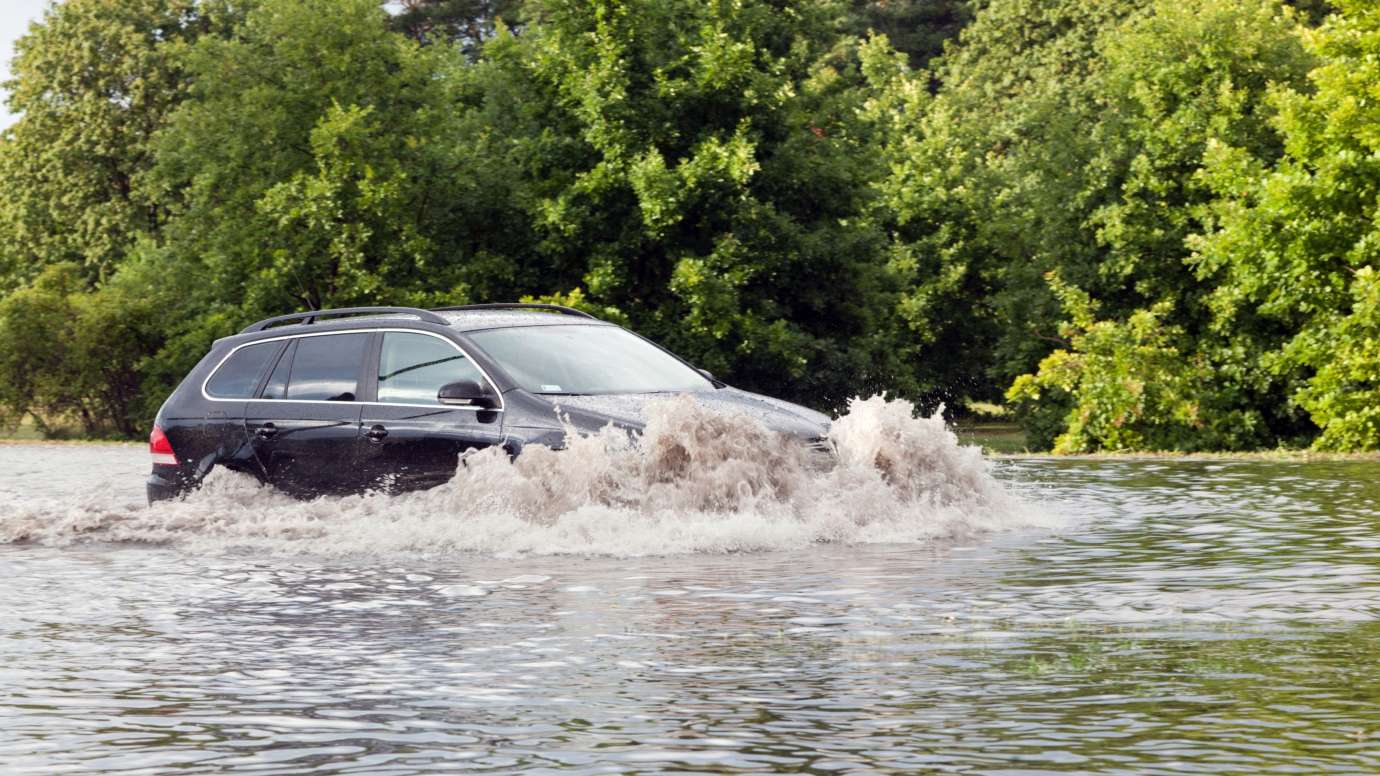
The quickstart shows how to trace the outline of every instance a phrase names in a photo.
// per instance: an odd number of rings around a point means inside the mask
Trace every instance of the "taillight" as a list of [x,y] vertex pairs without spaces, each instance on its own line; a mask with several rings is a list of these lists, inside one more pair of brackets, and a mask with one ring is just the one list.
[[149,445],[153,463],[159,465],[178,466],[179,462],[167,437],[161,428],[155,425],[151,433]]

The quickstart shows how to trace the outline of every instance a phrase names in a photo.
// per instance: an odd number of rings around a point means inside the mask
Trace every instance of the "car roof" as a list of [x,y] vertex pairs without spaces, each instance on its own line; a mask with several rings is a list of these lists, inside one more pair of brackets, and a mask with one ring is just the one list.
[[449,321],[451,327],[461,331],[473,331],[496,328],[560,325],[596,325],[609,326],[614,325],[594,318],[576,317],[559,313],[531,310],[475,310],[447,311],[443,310],[436,313]]
[[[571,325],[616,326],[611,323],[590,317],[577,316],[539,310],[477,309],[473,310],[447,310],[433,311],[436,315],[446,320],[448,328],[461,332],[468,332],[499,328]],[[288,323],[250,332],[244,332],[216,340],[217,344],[237,345],[249,342],[274,339],[313,333],[326,333],[347,330],[370,329],[389,327],[414,328],[421,330],[435,330],[435,324],[421,321],[414,315],[385,313],[303,323]]]

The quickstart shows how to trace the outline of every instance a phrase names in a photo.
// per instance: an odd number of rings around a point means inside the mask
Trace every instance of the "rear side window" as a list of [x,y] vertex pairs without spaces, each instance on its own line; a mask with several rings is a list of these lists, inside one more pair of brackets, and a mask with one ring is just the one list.
[[385,403],[438,404],[437,395],[440,388],[449,383],[469,378],[483,385],[483,377],[477,367],[455,346],[440,338],[422,334],[389,332],[384,335],[379,363],[377,401]]
[[358,376],[368,347],[370,335],[366,333],[343,334],[303,337],[297,341],[287,378],[286,398],[290,400],[351,401],[356,399]]
[[280,342],[271,342],[246,346],[238,349],[217,369],[206,385],[206,391],[209,396],[228,399],[247,399],[252,397],[270,361],[282,347]]
[[297,340],[292,340],[278,360],[260,396],[265,399],[282,399],[286,398],[287,383],[294,353],[296,348]]

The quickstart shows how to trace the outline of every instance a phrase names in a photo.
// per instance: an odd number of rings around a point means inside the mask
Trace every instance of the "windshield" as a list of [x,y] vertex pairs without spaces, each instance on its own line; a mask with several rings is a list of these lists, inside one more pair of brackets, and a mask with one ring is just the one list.
[[652,344],[616,326],[576,324],[504,328],[472,332],[468,335],[502,367],[521,388],[538,394],[591,394],[701,391],[713,389],[713,384],[699,373]]

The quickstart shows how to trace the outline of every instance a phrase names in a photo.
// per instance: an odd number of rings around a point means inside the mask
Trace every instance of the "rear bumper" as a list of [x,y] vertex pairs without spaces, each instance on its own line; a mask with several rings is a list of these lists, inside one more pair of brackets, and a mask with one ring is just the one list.
[[146,491],[149,505],[159,501],[174,499],[184,495],[190,488],[182,478],[178,469],[174,467],[156,467],[154,471],[146,480]]

